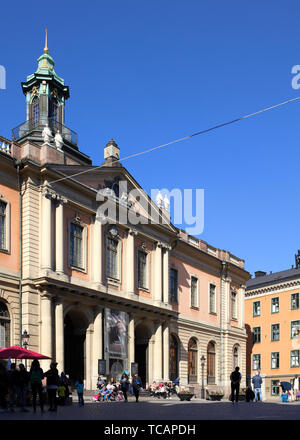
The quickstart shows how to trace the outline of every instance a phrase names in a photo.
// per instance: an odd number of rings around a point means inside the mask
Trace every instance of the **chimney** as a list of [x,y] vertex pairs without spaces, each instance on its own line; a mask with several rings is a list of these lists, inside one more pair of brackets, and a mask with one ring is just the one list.
[[262,271],[257,271],[253,274],[255,274],[255,278],[262,276],[265,276],[266,274],[266,272]]

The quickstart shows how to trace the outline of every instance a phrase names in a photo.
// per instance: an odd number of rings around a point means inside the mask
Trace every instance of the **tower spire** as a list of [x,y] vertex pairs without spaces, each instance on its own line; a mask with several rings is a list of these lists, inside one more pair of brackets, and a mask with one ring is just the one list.
[[47,54],[49,53],[49,50],[47,46],[47,29],[45,29],[45,44],[44,53]]

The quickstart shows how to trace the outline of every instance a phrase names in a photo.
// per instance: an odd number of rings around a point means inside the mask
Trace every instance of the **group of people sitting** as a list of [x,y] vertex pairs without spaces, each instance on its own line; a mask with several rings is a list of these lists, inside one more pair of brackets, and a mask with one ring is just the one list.
[[99,376],[97,382],[97,391],[94,393],[93,398],[94,401],[109,401],[124,400],[125,397],[122,389],[122,385],[120,381],[116,381],[112,376],[108,382],[104,379]]
[[148,392],[151,396],[159,398],[165,398],[163,399],[170,398],[172,394],[176,394],[176,385],[173,384],[175,383],[169,382],[164,382],[156,383],[156,381],[155,381],[150,384],[148,388]]

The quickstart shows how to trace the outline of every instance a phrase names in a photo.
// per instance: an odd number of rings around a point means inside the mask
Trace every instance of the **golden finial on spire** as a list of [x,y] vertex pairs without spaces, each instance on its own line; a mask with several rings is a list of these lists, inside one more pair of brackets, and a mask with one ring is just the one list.
[[45,44],[44,53],[48,54],[49,52],[49,50],[47,46],[47,29],[45,29]]

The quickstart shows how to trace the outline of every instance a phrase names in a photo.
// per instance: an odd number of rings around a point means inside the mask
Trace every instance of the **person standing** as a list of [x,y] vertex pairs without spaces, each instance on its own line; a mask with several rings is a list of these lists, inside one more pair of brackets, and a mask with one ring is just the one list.
[[30,378],[29,374],[26,370],[24,366],[25,365],[21,363],[20,365],[19,363],[19,372],[17,388],[17,394],[20,406],[21,406],[21,411],[26,412],[28,411],[25,407],[26,403],[26,395],[28,390],[28,386]]
[[258,394],[259,396],[259,401],[261,401],[262,403],[262,393],[261,386],[263,381],[258,370],[256,373],[257,374],[253,376],[252,381],[254,389],[255,397],[255,402],[257,402],[258,400]]
[[233,405],[235,400],[237,404],[239,400],[239,392],[240,384],[242,376],[240,372],[239,371],[239,367],[237,366],[230,376],[231,384],[231,398]]
[[0,412],[5,412],[7,408],[7,404],[6,397],[8,391],[7,387],[8,381],[8,377],[7,372],[5,367],[1,362],[0,365]]
[[293,383],[294,399],[297,400],[298,400],[299,396],[296,395],[299,393],[299,379],[298,375],[295,375],[295,378],[293,379]]
[[8,378],[9,398],[9,408],[11,412],[14,412],[14,407],[17,391],[19,380],[19,372],[16,368],[16,364],[15,363],[11,363],[10,369],[8,372]]
[[57,411],[57,406],[56,393],[58,388],[59,382],[59,376],[57,368],[56,369],[57,363],[55,362],[51,362],[50,367],[50,368],[45,374],[46,379],[47,377],[47,388],[49,404],[49,411]]
[[37,394],[39,395],[39,399],[40,407],[42,414],[44,411],[44,407],[43,394],[42,381],[44,377],[44,374],[42,368],[40,368],[40,364],[38,360],[33,360],[29,374],[30,376],[30,382],[32,394],[32,402],[34,413],[36,412],[36,402]]
[[75,384],[76,390],[77,388],[78,402],[80,407],[84,406],[84,397],[83,399],[84,386],[83,381],[81,377],[79,377]]
[[135,373],[132,380],[132,384],[133,390],[136,400],[137,403],[139,399],[139,395],[140,389],[142,385],[141,379],[138,375],[138,373]]
[[124,372],[121,378],[121,390],[124,396],[125,402],[128,402],[127,394],[129,386],[129,382],[128,377]]

